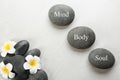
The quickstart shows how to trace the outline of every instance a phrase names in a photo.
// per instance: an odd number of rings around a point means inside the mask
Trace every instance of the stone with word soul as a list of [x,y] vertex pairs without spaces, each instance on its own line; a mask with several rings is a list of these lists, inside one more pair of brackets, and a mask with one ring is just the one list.
[[66,5],[61,4],[57,4],[59,5],[56,5],[51,8],[50,9],[48,14],[49,16],[49,20],[50,18],[51,22],[57,25],[62,26],[69,25],[74,19],[75,14],[73,9],[70,7]]
[[115,59],[112,53],[109,51],[105,49],[101,48],[98,48],[92,51],[91,52],[89,55],[89,62],[94,66],[101,69],[107,69],[112,67],[115,62]]
[[95,34],[93,30],[87,27],[81,26],[79,27],[74,28],[70,31],[69,32],[67,36],[67,41],[68,39],[69,44],[75,48],[80,49],[85,49],[90,47],[90,45],[91,47],[95,40]]

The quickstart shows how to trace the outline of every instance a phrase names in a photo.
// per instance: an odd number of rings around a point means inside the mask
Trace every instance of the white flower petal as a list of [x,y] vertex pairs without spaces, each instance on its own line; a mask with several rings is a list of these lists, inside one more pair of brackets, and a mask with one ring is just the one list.
[[14,54],[16,50],[15,49],[14,47],[10,49],[11,50],[7,52],[10,54]]
[[9,40],[4,44],[8,43],[11,43],[11,40]]
[[3,75],[4,73],[2,70],[2,68],[0,68],[0,74]]
[[29,62],[32,58],[33,60],[33,56],[32,55],[28,55],[25,59]]
[[38,61],[36,62],[40,62],[40,58],[36,56],[34,56],[34,59]]
[[1,55],[2,57],[6,57],[7,53],[8,52],[1,52]]
[[2,73],[2,69],[0,67],[0,76]]
[[30,72],[31,74],[35,74],[37,71],[37,69],[30,69]]
[[10,72],[12,73],[9,74],[9,78],[14,78],[15,77],[15,73]]
[[13,48],[16,44],[16,42],[15,41],[11,41]]
[[4,52],[4,47],[2,47],[0,51],[3,52]]
[[2,74],[2,76],[4,79],[8,79],[8,76],[4,74]]
[[5,66],[11,71],[12,71],[13,68],[12,64],[9,63]]
[[25,70],[26,68],[26,70],[30,69],[30,67],[28,63],[29,62],[25,62],[23,66]]
[[0,68],[4,67],[5,65],[3,61],[0,63]]
[[41,69],[41,65],[39,64],[38,63],[37,69]]

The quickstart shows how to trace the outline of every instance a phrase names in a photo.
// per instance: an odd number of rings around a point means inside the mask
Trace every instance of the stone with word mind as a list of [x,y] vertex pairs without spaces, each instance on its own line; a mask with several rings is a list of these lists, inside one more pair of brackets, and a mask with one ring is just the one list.
[[99,49],[96,49],[92,51],[91,52],[89,55],[89,62],[94,66],[98,68],[103,69],[111,68],[115,62],[115,59],[113,55],[110,51],[107,50],[102,48],[97,48]]
[[93,30],[87,27],[80,26],[80,27],[73,28],[71,31],[69,31],[67,38],[68,41],[70,45],[74,47],[74,48],[81,49],[85,49],[90,47],[90,45],[91,47],[95,40],[95,34]]
[[49,20],[50,18],[51,22],[57,25],[62,26],[69,25],[74,19],[75,14],[72,8],[66,5],[60,4],[53,6],[49,11],[49,15],[48,13],[49,17]]

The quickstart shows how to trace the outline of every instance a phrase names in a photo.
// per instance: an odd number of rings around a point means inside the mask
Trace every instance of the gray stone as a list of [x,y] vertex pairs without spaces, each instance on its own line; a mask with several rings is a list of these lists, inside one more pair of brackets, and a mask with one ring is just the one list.
[[28,79],[26,80],[48,80],[48,77],[45,71],[41,70],[39,71],[35,74],[30,74]]
[[26,61],[25,60],[25,56],[30,55],[36,56],[34,55],[39,56],[40,56],[41,53],[39,49],[35,49],[28,51],[29,46],[29,42],[25,40],[21,40],[23,41],[19,41],[15,46],[16,51],[14,55],[12,55],[8,54],[7,56],[3,58],[0,56],[0,61],[2,61],[2,59],[5,64],[10,63],[13,65],[13,69],[12,72],[14,72],[16,74],[14,78],[10,79],[13,80],[48,80],[48,78],[46,72],[42,70],[40,70],[35,74],[30,74],[29,70],[25,70],[23,66],[23,65]]
[[25,40],[21,40],[23,41],[19,41],[15,46],[16,51],[15,54],[22,55],[24,55],[28,50],[29,46],[29,42]]
[[66,5],[61,4],[57,4],[59,5],[56,5],[51,8],[50,9],[48,14],[49,16],[49,20],[50,18],[51,22],[57,25],[62,26],[68,25],[74,20],[75,14],[72,8]]
[[14,72],[18,74],[21,74],[26,71],[24,70],[23,66],[24,62],[25,64],[25,60],[24,56],[18,55],[14,55],[16,56],[6,56],[3,61],[4,61],[5,64],[10,63],[14,66],[13,69]]
[[101,69],[106,69],[110,68],[114,65],[115,61],[115,59],[112,53],[109,51],[105,49],[102,48],[98,48],[90,52],[89,57],[89,62],[94,66]]
[[0,54],[0,63],[3,59],[3,58]]
[[67,36],[67,39],[70,45],[75,48],[80,49],[85,49],[91,47],[89,46],[93,46],[92,45],[95,41],[95,34],[93,30],[87,27],[82,26],[74,28],[70,31],[69,32]]
[[13,72],[17,73],[16,74],[14,78],[11,80],[27,80],[29,76],[30,72],[29,74],[29,71],[26,71],[23,67],[24,62],[25,64],[25,58],[23,56],[19,55],[14,55],[16,56],[6,56],[3,61],[4,61],[5,64],[10,63],[13,65]]
[[10,80],[27,80],[29,76],[29,73],[27,72],[25,72],[21,74],[17,74],[13,79]]
[[25,58],[27,55],[31,55],[40,57],[40,56],[41,53],[39,49],[33,49],[29,51],[25,54]]

